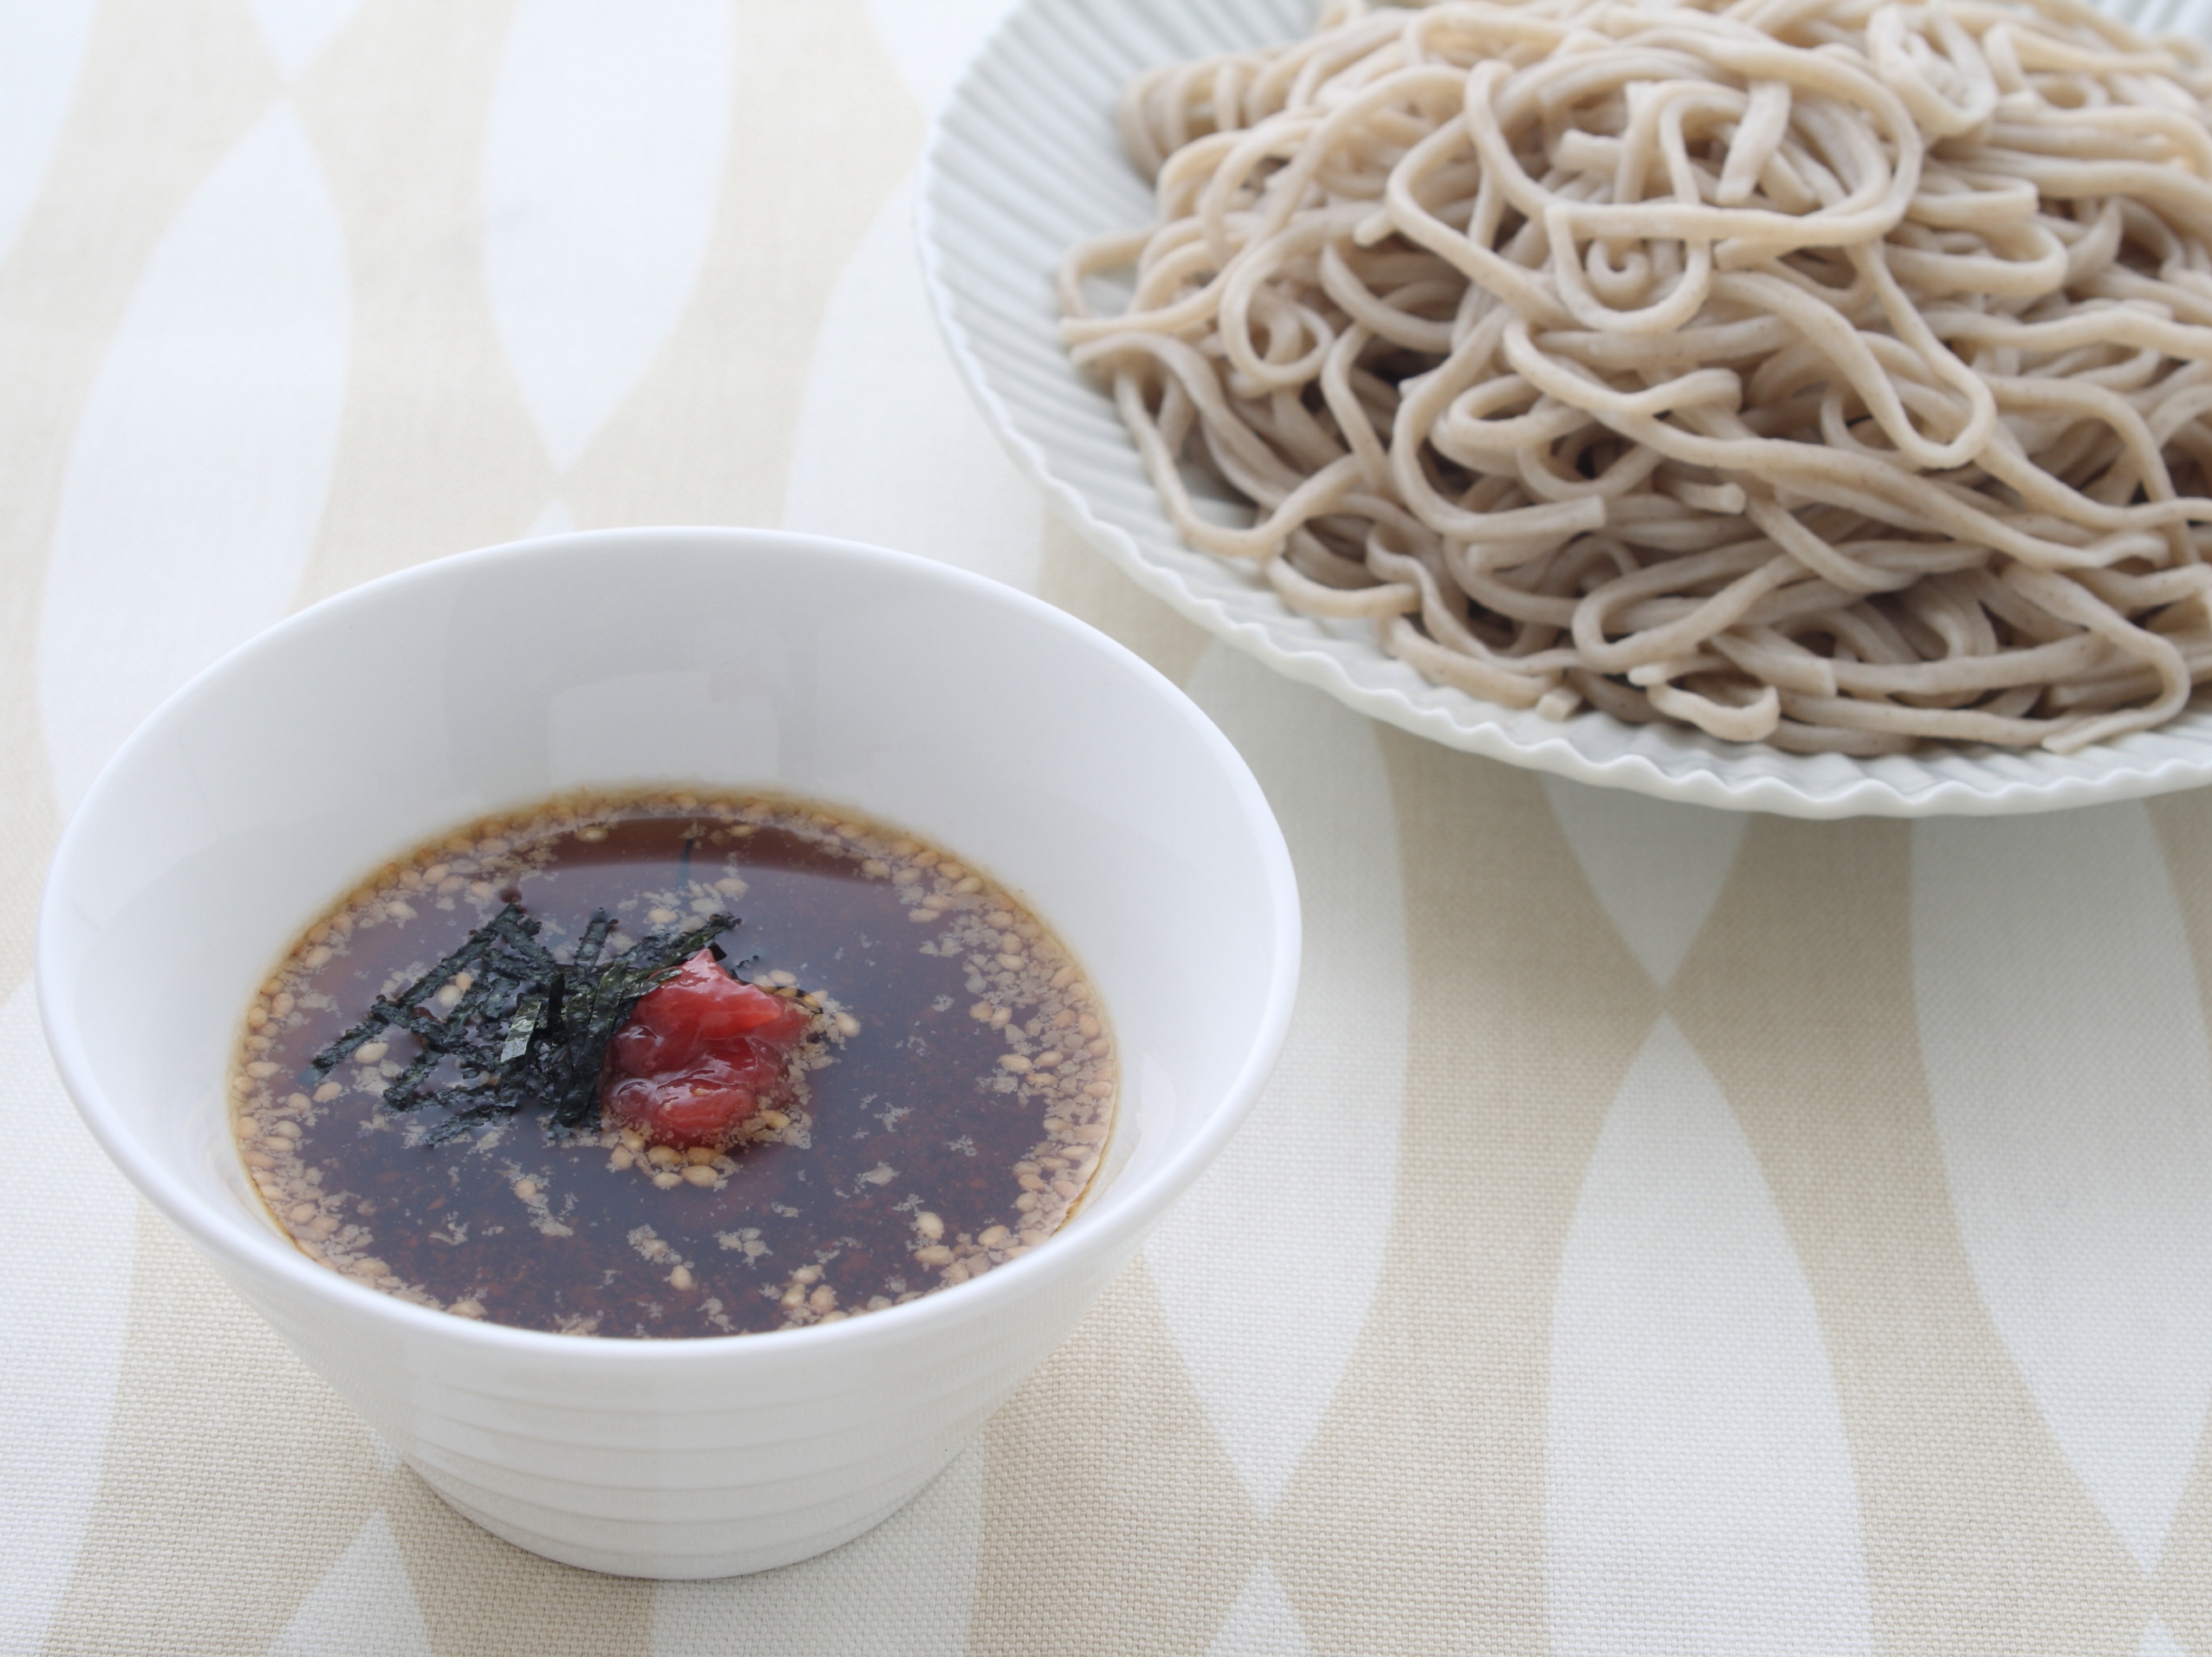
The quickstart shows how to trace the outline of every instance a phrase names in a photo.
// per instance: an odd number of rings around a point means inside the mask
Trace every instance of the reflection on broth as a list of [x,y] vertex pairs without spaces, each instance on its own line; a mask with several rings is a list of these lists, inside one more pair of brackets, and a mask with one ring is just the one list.
[[232,1085],[241,1154],[276,1221],[309,1257],[388,1294],[460,1315],[564,1333],[632,1337],[716,1336],[836,1321],[965,1282],[1035,1247],[1063,1224],[1094,1174],[1111,1123],[1117,1070],[1103,1007],[1051,930],[990,879],[913,837],[787,799],[666,792],[567,797],[474,825],[387,865],[304,933],[252,1001]]

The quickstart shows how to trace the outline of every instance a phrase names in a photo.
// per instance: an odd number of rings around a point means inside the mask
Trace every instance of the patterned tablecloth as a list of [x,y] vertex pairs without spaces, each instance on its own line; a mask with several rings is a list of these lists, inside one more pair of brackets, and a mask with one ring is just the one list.
[[[908,222],[923,125],[997,0],[10,0],[0,15],[0,1652],[464,1654],[1836,1652],[2212,1654],[2212,795],[2014,821],[1816,825],[1729,817],[1553,783],[1380,729],[1206,639],[1077,544],[996,449],[954,378],[927,314]],[[411,562],[557,527],[674,521],[797,526],[917,550],[1030,588],[1122,638],[1189,690],[1245,752],[1282,817],[1307,902],[1308,967],[1290,1050],[1253,1121],[1072,1341],[910,1508],[836,1554],[755,1579],[657,1587],[550,1566],[452,1514],[260,1327],[106,1166],[68,1108],[43,1051],[27,971],[35,900],[56,829],[121,735],[190,671],[297,606]]]

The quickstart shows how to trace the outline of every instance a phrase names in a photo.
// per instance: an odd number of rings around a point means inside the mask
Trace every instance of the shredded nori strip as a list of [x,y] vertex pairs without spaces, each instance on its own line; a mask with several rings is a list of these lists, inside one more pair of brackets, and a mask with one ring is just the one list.
[[[399,1029],[415,1037],[423,1048],[380,1096],[383,1107],[404,1113],[431,1103],[455,1107],[454,1114],[423,1135],[424,1145],[438,1144],[535,1104],[545,1109],[550,1130],[573,1133],[592,1119],[605,1051],[645,994],[673,975],[683,962],[739,923],[735,917],[718,912],[681,934],[654,931],[611,959],[601,959],[614,923],[604,910],[595,912],[568,960],[562,962],[537,941],[540,926],[513,902],[398,995],[377,998],[366,1016],[325,1046],[310,1063],[307,1076],[318,1084],[360,1047],[386,1029]],[[457,1002],[439,1017],[423,1003],[465,969],[473,980]],[[458,1083],[432,1087],[430,1077],[449,1058],[459,1074]]]

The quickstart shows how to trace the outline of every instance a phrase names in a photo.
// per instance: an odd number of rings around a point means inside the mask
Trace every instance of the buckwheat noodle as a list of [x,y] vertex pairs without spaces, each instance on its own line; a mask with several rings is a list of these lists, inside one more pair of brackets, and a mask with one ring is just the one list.
[[[1076,248],[1060,275],[1072,356],[1105,377],[1169,515],[1192,545],[1255,564],[1291,608],[1319,617],[1372,618],[1382,647],[1434,680],[1510,707],[1683,721],[1720,738],[1863,756],[1953,740],[2071,751],[2169,720],[2212,668],[2212,58],[2191,42],[2149,40],[2072,0],[1742,0],[1723,5],[1456,0],[1411,11],[1338,3],[1304,41],[1161,69],[1129,86],[1118,113],[1126,148],[1156,181],[1158,222]],[[1195,500],[1186,470],[1217,478],[1254,509],[1241,527]],[[1118,314],[1095,314],[1085,288],[1117,270],[1134,286]]]

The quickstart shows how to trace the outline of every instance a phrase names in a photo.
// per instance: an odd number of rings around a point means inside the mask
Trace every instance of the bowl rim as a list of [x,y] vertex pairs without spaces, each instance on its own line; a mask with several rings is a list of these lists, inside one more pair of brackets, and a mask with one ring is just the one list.
[[[1271,593],[1255,588],[1243,614],[1155,554],[1164,551],[1204,559],[1169,527],[1139,533],[1100,513],[1098,503],[1066,475],[1050,439],[1018,418],[1005,392],[1015,377],[994,374],[971,338],[970,310],[1007,324],[1002,295],[978,295],[957,277],[948,227],[957,216],[954,156],[985,152],[977,127],[992,107],[987,82],[1012,70],[1005,59],[1068,20],[1096,20],[1101,0],[1015,0],[988,32],[930,122],[915,174],[912,224],[932,314],[963,385],[1004,449],[1080,536],[1146,590],[1208,632],[1293,680],[1313,685],[1362,714],[1444,746],[1582,783],[1717,809],[1812,818],[2021,815],[2151,796],[2212,783],[2212,706],[2192,706],[2165,725],[2069,756],[1959,744],[1888,758],[1912,763],[1917,777],[1840,756],[1791,754],[1764,745],[1727,744],[1694,731],[1673,733],[1694,756],[1677,771],[1645,752],[1588,752],[1565,723],[1532,736],[1508,724],[1515,711],[1424,678],[1374,649],[1371,663],[1401,683],[1364,683],[1347,667],[1343,653],[1300,643],[1284,630],[1304,621]],[[1632,740],[1634,728],[1593,709],[1576,716]],[[1090,45],[1120,43],[1115,29],[1087,28]],[[1048,297],[1050,270],[1036,270],[1030,286]],[[1139,0],[1147,15],[1159,15],[1177,0]],[[2191,751],[2147,751],[2185,735]],[[1956,757],[1972,769],[1927,769]],[[1298,0],[1261,0],[1288,8]],[[1202,9],[1218,14],[1230,0]]]
[[[139,1191],[221,1265],[283,1283],[331,1314],[362,1316],[394,1335],[452,1342],[489,1355],[548,1358],[601,1370],[765,1362],[920,1340],[934,1324],[963,1325],[1046,1286],[1086,1259],[1133,1244],[1218,1154],[1251,1110],[1282,1048],[1296,996],[1302,943],[1300,906],[1287,844],[1256,778],[1226,736],[1182,689],[1111,637],[1033,595],[956,566],[878,545],[780,529],[642,525],[529,538],[434,558],[356,585],[295,612],[223,654],[164,698],[101,767],[61,832],[40,897],[33,973],[45,1037],[66,1091],[97,1142]],[[448,582],[470,571],[573,552],[641,551],[684,547],[835,557],[922,577],[1023,617],[1113,662],[1168,706],[1217,763],[1254,845],[1277,940],[1259,1019],[1229,1084],[1188,1142],[1114,1205],[1026,1255],[968,1282],[838,1324],[726,1336],[586,1339],[460,1317],[403,1301],[314,1263],[274,1234],[248,1241],[251,1213],[227,1216],[141,1144],[97,1081],[79,1029],[60,1014],[61,942],[51,917],[76,879],[86,831],[118,779],[163,741],[173,722],[212,688],[252,671],[276,643],[338,624],[369,600]]]

